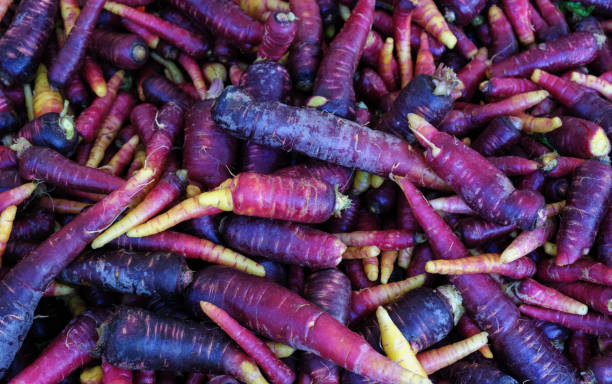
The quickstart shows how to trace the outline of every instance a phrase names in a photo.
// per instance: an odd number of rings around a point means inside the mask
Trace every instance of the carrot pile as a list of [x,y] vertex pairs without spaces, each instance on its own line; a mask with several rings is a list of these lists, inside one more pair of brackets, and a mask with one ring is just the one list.
[[0,0],[0,381],[12,384],[82,383],[349,384],[612,383],[612,42],[612,4],[602,0],[189,0]]

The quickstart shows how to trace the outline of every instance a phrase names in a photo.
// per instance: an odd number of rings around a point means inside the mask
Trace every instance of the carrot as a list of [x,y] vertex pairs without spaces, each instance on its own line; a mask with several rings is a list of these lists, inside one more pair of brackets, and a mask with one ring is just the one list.
[[[265,336],[297,348],[307,349],[347,369],[366,375],[371,379],[387,382],[420,382],[419,377],[403,369],[377,353],[358,336],[350,331],[330,315],[288,290],[267,280],[249,276],[226,268],[210,267],[199,272],[194,282],[187,290],[186,296],[195,314],[199,313],[198,307],[200,301],[208,301],[226,310],[232,317]],[[249,296],[256,292],[268,292],[263,295],[257,294],[259,301],[256,307],[264,307],[268,309],[256,317],[246,308],[251,307]],[[238,295],[226,296],[222,293],[226,290],[224,286],[230,282]],[[367,361],[376,361],[377,370],[372,370],[371,365],[362,362]],[[292,332],[302,328],[308,328],[308,332]],[[300,312],[299,316],[292,315],[298,307]],[[341,336],[343,343],[337,342]]]
[[71,295],[77,293],[74,287],[53,281],[47,288],[44,293],[43,297],[57,297]]
[[484,79],[485,73],[491,62],[487,58],[488,52],[486,48],[480,48],[472,60],[457,73],[457,78],[463,83],[464,87],[462,91],[462,98],[467,100],[471,99],[479,84]]
[[103,357],[101,367],[103,374],[103,384],[131,384],[133,378],[131,370],[124,369],[116,367],[110,364]]
[[259,264],[248,258],[236,252],[207,240],[179,232],[166,231],[159,234],[138,238],[130,238],[124,235],[112,241],[110,244],[120,248],[124,248],[130,250],[172,252],[183,256],[189,258],[201,259],[207,262],[220,264],[235,268],[250,274],[261,276],[265,274],[264,268]]
[[355,97],[352,82],[352,78],[358,64],[373,20],[374,0],[360,0],[341,30],[330,44],[320,64],[314,84],[313,91],[313,98],[308,104],[345,118],[353,119],[355,111]]
[[37,118],[47,113],[54,112],[59,114],[64,110],[64,103],[62,97],[58,91],[50,87],[47,77],[47,69],[44,64],[40,64],[37,71],[35,79],[33,104],[34,110],[34,117]]
[[126,142],[122,146],[106,165],[99,168],[101,170],[109,173],[112,175],[117,176],[121,174],[125,169],[131,161],[133,156],[136,151],[139,144],[139,139],[138,135],[134,135]]
[[447,20],[460,26],[463,26],[471,23],[485,7],[485,2],[481,0],[470,0],[466,1],[454,0],[445,0],[440,3],[443,5],[444,15]]
[[[276,103],[255,103],[247,94],[229,86],[217,100],[212,111],[212,116],[218,126],[239,137],[247,137],[258,143],[308,154],[316,158],[351,168],[356,168],[386,176],[390,172],[409,175],[412,179],[435,189],[442,186],[437,177],[424,167],[420,156],[406,143],[390,135],[370,130],[354,123],[311,109],[301,109]],[[318,128],[313,136],[297,137],[294,133],[297,127],[314,126]],[[276,122],[273,129],[268,123],[261,124],[270,119]],[[239,119],[235,112],[239,110],[244,114]],[[338,141],[339,135],[350,139]]]
[[610,248],[610,244],[612,244],[612,210],[608,207],[608,211],[600,225],[598,238],[597,245],[597,252],[599,259],[603,261],[607,266],[612,266],[612,252]]
[[219,79],[224,84],[227,80],[227,71],[224,65],[220,63],[216,62],[210,62],[202,65],[202,72],[205,79],[207,83],[212,84],[215,79]]
[[435,199],[430,200],[429,202],[433,209],[447,213],[462,214],[471,215],[475,215],[475,213],[459,196],[455,195],[454,196],[442,197]]
[[146,157],[145,162],[149,168],[155,170],[157,180],[160,178],[169,156],[173,142],[175,141],[183,127],[183,117],[182,119],[183,109],[179,106],[171,101],[163,106],[155,117],[155,126],[151,138],[146,144]]
[[3,211],[7,208],[12,205],[18,205],[20,204],[32,195],[32,193],[36,190],[37,186],[35,183],[25,183],[14,188],[0,192],[0,211]]
[[505,249],[501,255],[501,261],[504,263],[508,263],[520,259],[541,246],[553,236],[556,229],[555,221],[548,219],[543,226],[533,229],[535,230],[523,232],[513,240],[511,244]]
[[612,99],[612,84],[604,80],[592,75],[587,75],[582,73],[576,72],[572,72],[571,77],[571,81],[589,88],[595,90],[608,99]]
[[148,29],[125,18],[122,18],[121,21],[124,27],[130,32],[140,37],[146,43],[148,47],[152,49],[156,49],[160,44],[160,40],[159,36],[153,33]]
[[116,33],[102,30],[94,30],[91,36],[91,40],[88,46],[90,52],[121,69],[133,70],[142,67],[148,59],[149,51],[145,41],[137,35],[131,34]]
[[78,0],[60,0],[59,4],[60,8],[60,11],[63,23],[66,36],[68,36],[75,25],[78,17],[80,13],[80,6]]
[[514,378],[498,369],[496,365],[486,362],[479,361],[477,362],[471,362],[463,360],[452,365],[443,372],[453,383],[479,383],[502,384],[513,384],[518,383]]
[[530,80],[526,79],[509,77],[505,78],[498,78],[496,77],[483,82],[479,85],[479,89],[487,98],[496,99],[506,98],[517,94],[539,90],[539,87]]
[[87,364],[95,358],[90,354],[94,351],[99,336],[96,330],[105,320],[109,315],[109,310],[96,310],[85,312],[74,318],[46,348],[39,357],[10,381],[11,384],[32,384],[57,383],[78,368]]
[[18,161],[16,154],[13,150],[6,146],[0,146],[0,169],[3,170],[17,167]]
[[353,291],[351,295],[350,306],[350,323],[353,323],[360,318],[374,311],[379,306],[388,304],[397,299],[406,293],[423,285],[425,279],[423,273],[406,279],[388,284],[383,284],[372,287],[365,288],[358,291]]
[[529,2],[525,0],[504,0],[503,3],[505,11],[508,16],[513,27],[521,43],[525,45],[531,44],[536,40],[530,23],[530,17]]
[[394,42],[393,38],[388,37],[385,41],[381,50],[378,62],[378,72],[381,77],[389,90],[394,91],[397,89],[397,80],[396,71],[394,71],[394,64],[397,65],[394,59],[393,54]]
[[527,305],[521,305],[519,308],[521,312],[536,319],[560,324],[570,329],[583,332],[588,334],[606,337],[612,336],[612,324],[607,316],[596,314],[577,315],[548,309],[544,309]]
[[[427,75],[433,75],[435,72],[435,65],[433,56],[430,51],[429,46],[427,35],[424,30],[421,34],[419,50],[418,51],[415,63],[414,75],[418,76],[422,74]],[[405,82],[408,84],[408,81]]]
[[51,84],[58,88],[64,88],[67,84],[72,76],[79,68],[86,52],[86,48],[94,28],[97,19],[104,5],[105,0],[96,0],[87,2],[79,14],[74,26],[68,35],[65,43],[56,56],[49,70],[49,80]]
[[63,199],[44,197],[39,200],[40,207],[49,211],[62,214],[78,214],[90,205],[90,204],[77,201]]
[[603,264],[585,260],[579,260],[572,264],[565,266],[558,266],[551,260],[541,260],[538,265],[538,278],[543,281],[548,282],[572,282],[580,280],[600,284],[612,286],[611,269]]
[[495,273],[515,279],[520,279],[534,275],[536,271],[536,267],[534,262],[527,258],[522,258],[510,263],[503,263],[499,254],[481,254],[481,255],[451,260],[436,260],[428,261],[425,266],[426,272],[431,273],[460,275],[461,274],[488,273]]
[[47,43],[53,29],[58,2],[57,0],[26,0],[21,2],[10,25],[0,40],[0,81],[7,86],[28,82],[34,78],[35,72],[41,59]]
[[534,305],[576,315],[585,315],[589,308],[584,304],[569,297],[564,295],[556,290],[543,285],[531,279],[526,279],[512,286],[513,291],[520,300],[527,304]]
[[239,46],[246,44],[256,45],[260,43],[264,33],[264,29],[262,25],[244,13],[236,3],[230,1],[212,0],[199,1],[193,0],[171,0],[170,4],[187,14],[197,21],[203,23],[207,29]]
[[431,374],[460,360],[487,344],[487,338],[488,334],[485,332],[481,332],[464,340],[435,349],[422,352],[417,355],[417,358],[427,374]]
[[397,230],[381,230],[377,231],[360,231],[348,233],[339,233],[333,234],[337,237],[345,244],[352,247],[377,246],[381,250],[400,250],[414,245],[415,243],[413,233],[407,231]]
[[590,336],[583,333],[579,331],[574,331],[571,336],[568,343],[568,354],[573,364],[581,371],[587,370],[587,366],[590,362],[592,357],[591,354],[591,345]]
[[[399,66],[400,78],[400,87],[403,88],[409,83],[413,76],[411,50],[410,44],[411,32],[410,25],[411,23],[413,10],[415,6],[411,1],[397,1],[394,7],[393,18],[393,37],[396,44],[396,48]],[[421,45],[424,49],[429,46],[428,39],[424,43],[421,36]]]
[[310,91],[312,88],[321,53],[322,25],[319,8],[316,0],[290,0],[291,11],[294,13],[297,20],[297,29],[294,41],[290,49],[289,67],[295,87],[299,90],[304,91]]
[[[491,336],[496,352],[520,380],[531,380],[535,383],[548,383],[552,380],[565,383],[574,383],[574,375],[568,361],[558,354],[536,329],[533,323],[520,317],[519,312],[513,302],[501,290],[498,284],[488,276],[483,274],[451,276],[450,280],[461,294],[468,312],[478,324],[480,328]],[[395,178],[404,192],[416,217],[428,238],[435,255],[442,259],[455,259],[468,256],[468,251],[438,214],[433,211],[419,191],[405,178]],[[542,354],[542,349],[547,351]]]
[[610,152],[610,142],[603,128],[596,123],[578,118],[569,116],[562,116],[562,126],[547,134],[546,137],[554,148],[562,155],[586,158],[605,156]]
[[594,16],[588,16],[575,23],[573,27],[575,31],[584,31],[592,33],[599,39],[601,43],[598,47],[599,52],[597,58],[592,65],[593,70],[597,73],[603,73],[612,70],[612,48],[610,47],[601,24]]
[[203,75],[197,63],[191,56],[181,53],[179,56],[178,60],[181,65],[189,75],[198,93],[200,99],[205,99],[207,95],[206,86]]
[[158,106],[161,106],[167,103],[172,102],[180,106],[186,112],[194,102],[194,99],[180,88],[163,77],[159,76],[150,76],[142,82],[142,88],[146,99]]
[[583,159],[564,156],[560,156],[554,152],[549,152],[540,156],[538,160],[541,164],[541,169],[547,177],[562,177],[574,174],[576,170],[585,160]]
[[6,208],[0,213],[0,265],[2,260],[2,256],[5,252],[6,246],[10,236],[17,209],[16,205],[11,205]]
[[582,282],[555,284],[554,287],[565,294],[584,303],[590,307],[603,314],[609,315],[612,314],[612,288],[594,284]]
[[[264,383],[265,380],[254,363],[245,355],[217,328],[208,327],[192,322],[163,317],[141,309],[121,307],[105,327],[101,339],[103,357],[112,365],[126,369],[158,369],[184,371],[202,371],[225,372],[236,376],[242,381],[249,383]],[[207,345],[215,345],[215,348],[201,348]]]
[[[463,31],[462,29],[458,27],[453,24],[448,24],[450,29],[457,39],[457,48],[460,53],[467,59],[472,59],[477,53],[478,49],[474,43],[470,39]],[[481,2],[481,0],[477,0],[475,1]],[[459,3],[457,0],[455,3]]]
[[450,30],[444,18],[433,1],[427,0],[426,1],[420,2],[414,11],[413,16],[414,21],[447,47],[452,50],[457,42],[457,38],[455,36]]
[[[380,249],[375,246],[364,246],[362,247],[347,247],[346,251],[342,254],[342,258],[346,260],[359,259],[366,260],[364,259],[375,258],[380,254]],[[376,280],[375,278],[370,281]],[[378,261],[375,262],[378,263]]]
[[90,56],[86,56],[83,60],[82,71],[82,75],[88,84],[91,89],[96,95],[98,97],[102,97],[106,96],[107,90],[107,86],[102,69]]
[[268,60],[277,61],[286,53],[296,34],[298,27],[296,17],[293,13],[286,11],[277,11],[272,13],[265,23],[265,28],[261,43],[258,48],[257,55],[258,59],[263,60]]
[[20,123],[20,119],[16,113],[13,107],[12,103],[5,93],[0,89],[0,134],[6,134],[13,131],[17,129]]
[[[477,153],[446,133],[439,132],[418,115],[408,114],[408,120],[411,128],[415,133],[420,142],[428,149],[426,153],[426,160],[438,174],[442,176],[473,210],[486,219],[503,225],[514,223],[525,229],[530,229],[535,226],[543,206],[544,200],[541,195],[527,190],[515,190],[509,180],[498,170]],[[471,182],[466,182],[466,177],[470,178]]]
[[[558,251],[555,263],[562,266],[573,263],[589,251],[594,242],[599,225],[606,211],[606,206],[612,192],[612,170],[609,165],[593,160],[587,160],[577,168],[568,192],[567,204],[562,212],[560,225],[556,240]],[[591,183],[593,179],[599,180],[596,186]]]
[[[460,334],[465,337],[470,337],[480,333],[481,332],[477,325],[468,315],[464,314],[459,320],[457,324],[457,328]],[[479,349],[482,356],[488,359],[492,359],[493,357],[492,351],[487,344]]]
[[72,78],[65,91],[66,97],[70,102],[73,108],[77,111],[81,111],[90,105],[90,97],[85,85],[77,75],[72,77]]

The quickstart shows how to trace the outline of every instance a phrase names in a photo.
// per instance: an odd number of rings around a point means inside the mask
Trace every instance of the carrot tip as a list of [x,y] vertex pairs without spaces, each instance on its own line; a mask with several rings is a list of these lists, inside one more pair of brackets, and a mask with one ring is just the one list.
[[457,39],[453,33],[449,31],[443,31],[440,36],[439,38],[440,42],[441,42],[450,49],[454,48],[457,42]]

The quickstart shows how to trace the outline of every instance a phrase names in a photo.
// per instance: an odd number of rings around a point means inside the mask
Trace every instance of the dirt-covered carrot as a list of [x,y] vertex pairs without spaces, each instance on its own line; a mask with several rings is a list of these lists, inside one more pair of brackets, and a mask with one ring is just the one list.
[[49,148],[35,146],[31,146],[25,139],[20,139],[15,146],[18,153],[20,175],[24,178],[30,180],[44,180],[50,184],[72,188],[95,193],[108,193],[124,185],[126,180],[110,175],[102,171],[79,165],[66,158],[57,152]]
[[[539,45],[538,47],[533,47],[523,52],[493,64],[487,71],[489,77],[503,77],[514,76],[523,77],[530,76],[533,71],[537,69],[555,72],[590,63],[597,57],[598,49],[598,45],[595,36],[588,32],[576,32],[571,34]],[[533,79],[535,83],[539,83]]]
[[[488,332],[492,339],[496,352],[506,363],[515,375],[523,380],[531,380],[535,383],[549,383],[551,379],[564,383],[575,383],[574,374],[569,363],[559,354],[553,348],[536,329],[533,323],[521,318],[515,304],[502,291],[497,283],[487,275],[481,274],[452,276],[450,280],[461,294],[468,312],[476,321],[483,331]],[[468,251],[439,215],[430,208],[422,194],[406,179],[396,178],[408,200],[416,217],[428,238],[436,257],[446,259],[455,259],[469,256]],[[534,361],[535,356],[541,357]],[[542,349],[547,351],[542,355]]]
[[486,48],[481,48],[470,62],[457,73],[457,77],[463,84],[462,97],[466,100],[471,99],[479,84],[484,78],[486,70],[490,64],[488,58],[488,52]]
[[355,98],[352,79],[358,64],[373,20],[374,0],[360,0],[341,30],[330,44],[320,64],[314,84],[313,95],[316,99],[309,101],[310,105],[345,118],[353,119],[355,111]]
[[26,183],[11,189],[4,191],[0,193],[0,211],[4,211],[8,207],[12,205],[18,205],[30,197],[37,187],[36,183]]
[[204,314],[212,320],[222,329],[246,352],[261,366],[263,370],[270,378],[273,383],[286,384],[294,383],[295,378],[295,373],[287,365],[277,358],[267,346],[247,329],[243,327],[226,312],[220,308],[211,303],[202,301],[200,304]]
[[104,97],[107,92],[107,86],[102,69],[94,59],[90,56],[86,56],[83,60],[82,71],[82,75],[86,82],[97,97]]
[[[195,313],[199,313],[199,301],[209,301],[227,311],[232,317],[265,336],[292,346],[309,350],[340,365],[346,369],[365,375],[374,380],[403,383],[411,382],[420,382],[419,377],[403,369],[377,353],[361,338],[344,327],[332,316],[288,290],[267,280],[235,272],[227,268],[209,267],[199,273],[194,282],[188,289],[186,296]],[[247,308],[252,307],[249,297],[252,292],[268,292],[263,295],[257,294],[259,301],[256,307],[266,307],[266,311],[255,317],[253,312]],[[227,295],[223,294],[228,283],[232,284],[237,295]],[[371,370],[371,361],[376,361],[377,370]],[[297,318],[293,313],[299,308],[300,314]],[[334,342],[342,336],[343,343]],[[308,332],[294,330],[308,328]]]
[[413,246],[415,242],[413,233],[401,230],[376,230],[372,231],[361,231],[346,233],[337,233],[335,234],[342,242],[348,246],[357,247],[372,246],[376,246],[381,250],[398,250]]
[[606,337],[612,336],[612,322],[609,321],[609,317],[604,315],[596,314],[577,315],[548,309],[540,308],[528,305],[521,305],[519,308],[521,312],[533,318],[540,320],[558,323],[570,329],[583,332],[588,334]]
[[[531,229],[535,226],[545,201],[542,196],[532,191],[514,189],[510,181],[495,167],[475,151],[466,146],[460,141],[443,132],[439,132],[421,117],[415,114],[408,114],[408,120],[411,128],[415,133],[420,142],[428,149],[426,153],[426,160],[451,186],[466,202],[477,213],[487,219],[503,225],[514,223],[525,229]],[[466,177],[470,177],[471,181],[466,181]]]
[[531,279],[526,279],[513,285],[513,291],[518,298],[525,303],[568,313],[580,315],[585,315],[589,308],[583,303],[564,295],[556,290],[541,284]]
[[6,248],[6,246],[10,236],[14,220],[16,215],[17,209],[16,205],[11,205],[4,209],[0,213],[0,265],[2,260],[2,256]]
[[36,74],[33,93],[34,92],[33,104],[34,110],[34,117],[37,118],[47,113],[54,112],[58,114],[62,112],[64,108],[64,104],[61,94],[55,89],[50,87],[47,77],[47,69],[44,64],[40,64]]
[[548,219],[542,226],[530,231],[523,232],[513,240],[511,244],[501,253],[501,261],[504,263],[512,262],[523,257],[541,246],[553,236],[556,229],[556,224],[552,219]]
[[462,274],[485,273],[495,273],[515,279],[520,279],[534,275],[536,271],[535,263],[528,258],[522,258],[516,261],[507,263],[502,262],[499,254],[484,254],[480,255],[451,260],[436,260],[428,261],[425,266],[426,272],[431,273],[459,275]]
[[73,260],[95,237],[97,232],[106,227],[127,207],[134,193],[138,193],[153,176],[152,171],[144,169],[131,178],[124,186],[110,194],[106,198],[79,215],[39,245],[39,247],[22,259],[2,280],[3,284],[0,290],[0,296],[4,298],[0,310],[5,316],[12,315],[16,316],[12,322],[1,325],[5,332],[1,333],[0,343],[4,352],[0,358],[0,372],[5,372],[32,323],[34,310],[40,299],[44,290],[51,280]]
[[[304,153],[316,158],[352,168],[356,168],[386,176],[391,171],[398,174],[410,175],[411,179],[435,189],[442,187],[439,179],[423,166],[422,160],[415,150],[406,143],[390,135],[371,130],[351,122],[311,109],[301,109],[274,103],[256,103],[247,94],[233,87],[228,87],[216,102],[212,115],[218,126],[239,137],[248,138],[258,143]],[[297,127],[317,126],[317,131],[315,135],[298,139],[293,133]],[[268,123],[262,124],[269,119],[275,120],[274,135]],[[337,140],[339,134],[348,140]],[[237,112],[241,110],[244,115],[239,117]],[[377,159],[372,162],[366,159]]]
[[[255,384],[264,384],[265,380],[254,363],[236,347],[220,329],[191,322],[163,317],[141,309],[121,307],[105,327],[101,339],[103,357],[113,365],[126,369],[158,369],[193,372],[200,371],[224,372],[234,375],[246,383]],[[202,348],[215,345],[215,348]]]
[[509,97],[518,94],[537,90],[540,88],[529,79],[515,78],[512,77],[502,78],[497,77],[483,82],[479,86],[479,90],[489,98],[496,99]]
[[79,14],[74,26],[68,35],[65,43],[54,59],[53,63],[49,70],[49,80],[51,84],[58,88],[64,88],[72,76],[80,67],[82,63],[90,37],[94,29],[96,21],[104,5],[105,0],[96,0],[87,2]]
[[[396,46],[400,76],[400,87],[403,88],[409,83],[413,76],[411,50],[410,41],[412,14],[415,4],[409,1],[402,0],[395,2],[393,13],[393,36]],[[429,48],[429,38],[426,43],[421,40],[421,46],[425,49],[425,44]]]
[[[420,44],[415,63],[414,74],[416,76],[423,74],[426,75],[433,75],[435,72],[435,65],[433,56],[429,48],[429,40],[425,31],[421,32]],[[408,81],[404,84],[401,85],[408,85]]]
[[[555,263],[562,266],[573,263],[588,252],[593,244],[597,233],[597,229],[605,214],[612,190],[612,169],[609,165],[593,160],[587,160],[576,169],[568,194],[567,203],[562,212],[560,225],[556,240],[558,251]],[[598,180],[597,184],[591,183],[594,179]]]
[[554,148],[562,155],[586,158],[605,156],[610,152],[610,142],[603,128],[594,122],[570,116],[562,116],[562,126],[547,134],[546,137]]
[[584,303],[590,307],[603,314],[609,315],[612,314],[612,288],[585,282],[576,282],[572,283],[556,284],[554,287],[563,293],[579,301]]
[[78,368],[94,360],[92,354],[94,350],[99,337],[96,330],[106,319],[109,315],[109,311],[105,310],[87,311],[73,319],[63,330],[46,348],[39,357],[9,382],[13,384],[23,384],[27,383],[46,384],[59,382]]
[[423,274],[411,277],[406,279],[388,284],[383,284],[372,287],[362,289],[358,291],[353,291],[351,295],[350,320],[350,324],[357,319],[374,311],[379,306],[388,304],[406,293],[423,285],[425,279]]
[[137,35],[133,34],[128,34],[99,30],[95,30],[92,34],[88,48],[91,53],[111,63],[121,69],[131,70],[140,68],[147,61],[149,54],[148,48],[144,40]]
[[58,4],[58,0],[28,0],[21,2],[10,25],[0,40],[0,51],[2,59],[0,63],[0,81],[7,86],[18,84],[32,80],[43,54],[54,25],[54,21]]
[[418,4],[413,13],[413,21],[422,27],[439,41],[441,42],[450,49],[454,48],[458,40],[448,27],[447,23],[434,2],[430,0],[426,0]]
[[422,352],[417,355],[417,358],[427,374],[431,374],[460,360],[470,354],[476,351],[487,344],[488,333],[482,332],[463,340],[440,348]]
[[95,138],[98,131],[105,118],[108,114],[116,98],[119,87],[122,85],[125,73],[120,70],[115,73],[109,80],[107,84],[107,94],[103,97],[99,97],[84,111],[80,114],[76,121],[76,129],[86,142],[90,142]]

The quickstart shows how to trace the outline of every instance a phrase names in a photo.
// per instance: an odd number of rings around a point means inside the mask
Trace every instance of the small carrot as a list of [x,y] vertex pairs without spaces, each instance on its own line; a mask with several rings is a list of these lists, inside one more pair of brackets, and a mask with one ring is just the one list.
[[553,236],[556,229],[555,222],[551,219],[547,219],[543,226],[536,228],[531,231],[527,231],[523,232],[513,240],[511,244],[503,251],[500,258],[502,263],[507,263],[512,262],[528,254],[541,246]]
[[65,199],[56,198],[52,198],[45,196],[39,200],[39,204],[42,208],[50,211],[61,214],[69,214],[76,215],[92,204],[69,200]]
[[459,195],[453,195],[455,196],[442,197],[430,200],[429,202],[433,209],[444,212],[449,213],[461,214],[472,215],[476,214],[465,202]]
[[375,246],[384,251],[400,250],[406,248],[415,244],[413,233],[401,230],[374,230],[372,231],[359,231],[347,233],[338,233],[334,234],[347,246],[356,247]]
[[380,52],[380,56],[378,62],[378,72],[381,77],[390,91],[393,91],[397,89],[396,79],[392,64],[393,62],[393,54],[394,42],[393,38],[388,37],[385,41],[382,48]]
[[518,94],[537,90],[540,88],[529,79],[515,78],[514,77],[500,78],[496,77],[483,82],[479,86],[479,90],[488,98],[497,99],[506,98]]
[[464,87],[461,93],[461,97],[466,100],[470,100],[477,89],[479,84],[485,78],[485,72],[490,65],[490,61],[488,59],[488,51],[485,47],[479,49],[471,61],[467,64],[457,73],[457,77],[462,83]]
[[592,75],[588,75],[575,71],[571,75],[571,81],[595,90],[597,91],[608,99],[612,99],[612,83],[605,80]]
[[11,205],[6,208],[0,213],[0,264],[2,264],[2,256],[4,252],[11,233],[11,231],[17,210],[17,208],[15,205]]
[[459,274],[486,273],[497,273],[515,279],[520,279],[534,275],[536,271],[536,267],[534,262],[527,258],[522,258],[511,263],[506,263],[502,262],[499,254],[482,254],[480,255],[451,260],[436,260],[428,261],[425,266],[425,270],[429,273],[448,274],[458,275]]
[[522,131],[529,134],[536,133],[548,133],[553,131],[562,126],[562,122],[561,118],[557,117],[550,118],[544,117],[536,117],[529,115],[525,113],[520,114],[514,115],[523,121],[522,127]]
[[454,34],[450,31],[446,22],[436,5],[432,0],[420,1],[413,13],[413,20],[438,40],[451,49],[456,45],[457,39]]
[[179,56],[178,61],[188,73],[201,99],[205,99],[207,96],[207,90],[206,85],[204,81],[203,75],[197,63],[191,56],[181,53]]
[[380,280],[382,284],[387,284],[392,273],[394,268],[395,263],[398,257],[399,251],[393,250],[382,251],[380,262]]
[[[398,1],[395,6],[392,19],[393,23],[393,36],[396,46],[400,76],[400,87],[403,88],[409,83],[413,76],[412,62],[410,41],[411,33],[411,24],[414,5],[411,1]],[[429,37],[425,44],[421,39],[421,46],[429,45]]]
[[7,208],[12,205],[18,205],[30,197],[37,187],[37,184],[33,183],[26,183],[12,189],[7,190],[0,193],[0,211],[3,211]]
[[343,260],[364,259],[376,257],[380,254],[380,249],[375,246],[366,246],[362,247],[347,247],[345,251],[342,255]]
[[80,6],[78,0],[60,0],[59,4],[61,16],[63,21],[64,29],[66,36],[68,36],[73,28],[80,13]]
[[435,73],[435,67],[434,58],[430,50],[429,45],[429,40],[425,31],[422,31],[420,39],[420,44],[415,63],[414,73],[415,77],[421,74],[432,75]]
[[463,340],[446,346],[431,350],[421,352],[416,356],[424,370],[429,374],[431,374],[460,360],[479,349],[487,344],[488,336],[488,332],[482,332]]
[[364,271],[368,280],[373,281],[373,282],[378,280],[379,272],[380,271],[379,264],[379,260],[378,255],[376,256],[366,257],[361,260],[363,265]]
[[47,113],[54,112],[58,114],[64,110],[64,102],[59,92],[50,86],[47,77],[47,69],[44,64],[40,64],[36,74],[34,86],[33,103],[34,113],[34,117],[37,118]]
[[[457,324],[457,328],[460,333],[465,337],[470,337],[475,335],[481,332],[481,331],[477,324],[465,313],[459,320]],[[488,359],[493,359],[493,354],[489,346],[485,345],[479,349],[482,356]]]
[[513,291],[520,300],[527,304],[534,305],[567,313],[579,315],[585,315],[589,308],[584,304],[565,295],[552,288],[543,285],[531,279],[526,279],[513,285]]
[[115,176],[121,175],[125,169],[129,164],[137,149],[139,144],[139,139],[138,135],[133,135],[128,141],[124,143],[114,156],[111,158],[107,164],[98,168]]

